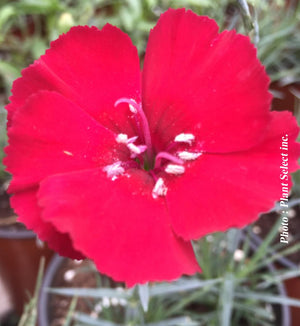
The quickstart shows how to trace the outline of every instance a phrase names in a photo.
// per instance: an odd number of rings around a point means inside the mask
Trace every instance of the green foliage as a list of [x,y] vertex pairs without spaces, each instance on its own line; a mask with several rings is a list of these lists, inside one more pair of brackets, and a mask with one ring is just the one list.
[[[93,307],[90,314],[77,311],[72,314],[75,326],[83,325],[116,326],[132,325],[157,326],[168,325],[172,326],[181,325],[231,326],[240,325],[274,325],[275,319],[274,305],[292,305],[300,307],[300,300],[279,295],[277,285],[284,280],[300,276],[300,269],[289,270],[281,269],[275,272],[268,267],[269,264],[284,256],[300,249],[300,243],[288,248],[274,240],[278,232],[279,220],[258,248],[251,248],[251,237],[250,233],[236,229],[232,229],[225,233],[217,233],[209,235],[194,243],[194,249],[198,260],[203,270],[202,274],[192,277],[184,277],[172,283],[153,283],[132,289],[99,287],[95,289],[57,288],[48,289],[51,293],[90,300],[90,306]],[[123,300],[123,305],[113,304],[113,300]]]

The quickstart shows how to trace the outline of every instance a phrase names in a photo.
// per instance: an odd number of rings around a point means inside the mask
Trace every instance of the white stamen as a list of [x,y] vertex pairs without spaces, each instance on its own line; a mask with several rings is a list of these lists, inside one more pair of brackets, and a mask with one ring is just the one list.
[[202,153],[192,153],[187,151],[183,151],[178,153],[179,158],[181,158],[181,159],[186,161],[198,159],[197,158],[202,155]]
[[186,171],[185,170],[184,166],[175,164],[168,164],[165,169],[165,172],[171,174],[180,175],[178,174],[182,174]]
[[145,151],[146,150],[146,146],[143,145],[137,146],[132,143],[128,143],[130,144],[127,144],[128,149],[134,154],[138,155]]
[[132,143],[134,143],[138,138],[138,136],[133,136],[135,137],[132,137],[127,140],[127,144]]
[[72,153],[68,151],[63,151],[63,153],[69,156],[73,156],[73,153]]
[[178,135],[177,135],[174,140],[176,142],[181,142],[188,143],[190,146],[192,142],[195,138],[196,137],[192,134],[186,133],[182,133]]
[[156,182],[154,187],[152,191],[152,195],[154,199],[158,198],[158,196],[166,196],[168,188],[165,186],[164,181],[162,178],[159,178]]
[[[129,104],[129,108],[132,113],[137,114],[137,109],[131,104]],[[133,99],[130,100],[135,101]]]
[[103,171],[106,172],[108,178],[112,178],[113,182],[117,177],[118,175],[123,174],[125,170],[124,169],[121,165],[121,162],[115,162],[114,164],[108,165],[103,168]]
[[119,134],[118,134],[116,138],[116,140],[118,143],[127,144],[128,138],[129,137],[125,134],[121,134],[123,133]]

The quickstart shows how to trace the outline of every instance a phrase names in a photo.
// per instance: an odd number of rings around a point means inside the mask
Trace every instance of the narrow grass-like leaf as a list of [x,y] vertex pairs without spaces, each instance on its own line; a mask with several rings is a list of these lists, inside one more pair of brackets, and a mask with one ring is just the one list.
[[240,303],[235,301],[234,304],[234,308],[239,311],[245,311],[249,316],[249,313],[254,315],[254,316],[260,320],[266,319],[267,320],[274,321],[275,317],[275,316],[265,309],[260,307],[257,305],[251,305],[247,302],[243,303]]
[[144,311],[145,312],[149,311],[148,310],[149,301],[150,297],[149,290],[149,284],[147,283],[145,284],[138,284],[138,292],[141,304]]
[[271,257],[266,257],[266,259],[257,264],[253,270],[257,270],[268,265],[269,264],[278,260],[283,257],[294,253],[299,251],[300,249],[300,243],[298,243],[294,245],[293,246],[279,252],[275,252]]
[[179,318],[175,318],[169,319],[154,323],[148,323],[144,325],[146,326],[199,326],[199,323],[192,320],[188,317],[177,317]]
[[256,286],[256,289],[263,289],[268,287],[273,284],[281,282],[292,278],[299,277],[300,275],[300,269],[295,269],[297,270],[289,270],[285,272],[280,271],[279,273],[273,275],[269,275],[268,279],[260,283]]
[[219,299],[219,305],[220,309],[219,314],[219,325],[224,326],[230,326],[231,324],[231,317],[233,305],[234,297],[235,279],[233,274],[229,273],[228,272],[225,276]]
[[261,259],[266,258],[268,253],[268,249],[271,243],[274,239],[278,232],[278,228],[280,224],[281,220],[279,217],[278,219],[271,230],[268,234],[264,240],[257,249],[257,250],[251,258],[248,264],[241,271],[239,276],[241,277],[245,277],[245,276],[250,274],[253,270],[255,270],[257,265],[260,261]]
[[117,289],[101,288],[97,289],[85,288],[48,288],[47,291],[55,294],[67,296],[88,297],[97,299],[106,297],[111,298],[125,298],[123,299],[129,298],[132,294],[132,290],[120,291]]
[[255,300],[266,302],[273,304],[283,304],[298,307],[300,307],[300,300],[283,296],[273,294],[259,293],[248,291],[244,293],[238,292],[235,293],[235,297],[239,298]]
[[220,278],[216,279],[202,280],[193,279],[187,280],[179,280],[179,281],[168,284],[163,284],[155,285],[149,289],[150,296],[167,296],[178,293],[186,291],[190,291],[198,289],[207,286],[211,286],[213,285],[221,282]]
[[[83,323],[84,325],[89,326],[121,326],[121,324],[117,324],[110,321],[105,320],[100,318],[94,318],[87,314],[81,313],[76,313],[74,316],[74,320],[77,322]],[[75,325],[77,325],[76,323]]]
[[77,297],[73,297],[72,301],[71,301],[69,309],[67,314],[66,319],[63,326],[70,326],[72,321],[73,321],[73,317],[76,307],[78,300],[78,298]]

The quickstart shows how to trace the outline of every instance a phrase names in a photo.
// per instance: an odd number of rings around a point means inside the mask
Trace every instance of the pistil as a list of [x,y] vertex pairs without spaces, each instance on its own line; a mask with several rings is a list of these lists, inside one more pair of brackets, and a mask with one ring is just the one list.
[[149,162],[153,162],[153,153],[151,137],[150,130],[147,118],[142,108],[142,105],[137,103],[135,100],[127,98],[121,98],[115,102],[115,107],[122,103],[126,103],[129,104],[130,110],[132,112],[135,114],[138,114],[141,122],[141,127],[146,148],[147,157]]
[[152,197],[155,199],[166,196],[168,188],[165,182],[164,173],[175,176],[184,174],[186,170],[185,162],[196,160],[203,152],[195,152],[186,149],[179,150],[183,148],[191,147],[196,137],[190,133],[181,133],[175,136],[171,142],[166,147],[165,151],[158,152],[154,157],[154,152],[152,145],[150,130],[148,121],[142,107],[141,103],[137,103],[134,99],[126,98],[121,98],[115,102],[115,107],[122,103],[128,104],[130,112],[134,114],[135,119],[138,130],[138,136],[134,136],[129,138],[127,134],[121,133],[115,136],[116,142],[120,144],[124,144],[130,152],[130,156],[131,160],[127,162],[122,162],[118,161],[110,165],[105,166],[103,170],[112,181],[116,180],[120,175],[125,174],[126,169],[135,168],[143,169],[148,172],[152,177],[155,183],[152,192]]

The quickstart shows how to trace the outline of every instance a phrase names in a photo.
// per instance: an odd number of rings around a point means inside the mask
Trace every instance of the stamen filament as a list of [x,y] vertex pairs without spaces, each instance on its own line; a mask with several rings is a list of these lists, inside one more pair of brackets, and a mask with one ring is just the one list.
[[[144,140],[147,147],[147,155],[149,160],[152,160],[153,158],[152,144],[150,130],[149,126],[148,121],[142,108],[142,106],[132,99],[124,98],[119,98],[115,103],[115,107],[122,103],[127,103],[136,109],[137,113],[138,113],[141,120],[143,136],[144,136]],[[131,112],[135,112],[134,111],[130,107]]]
[[156,157],[155,162],[155,167],[153,168],[158,168],[160,167],[161,159],[165,159],[170,161],[174,163],[179,165],[184,164],[184,161],[177,157],[169,153],[165,152],[159,152]]

